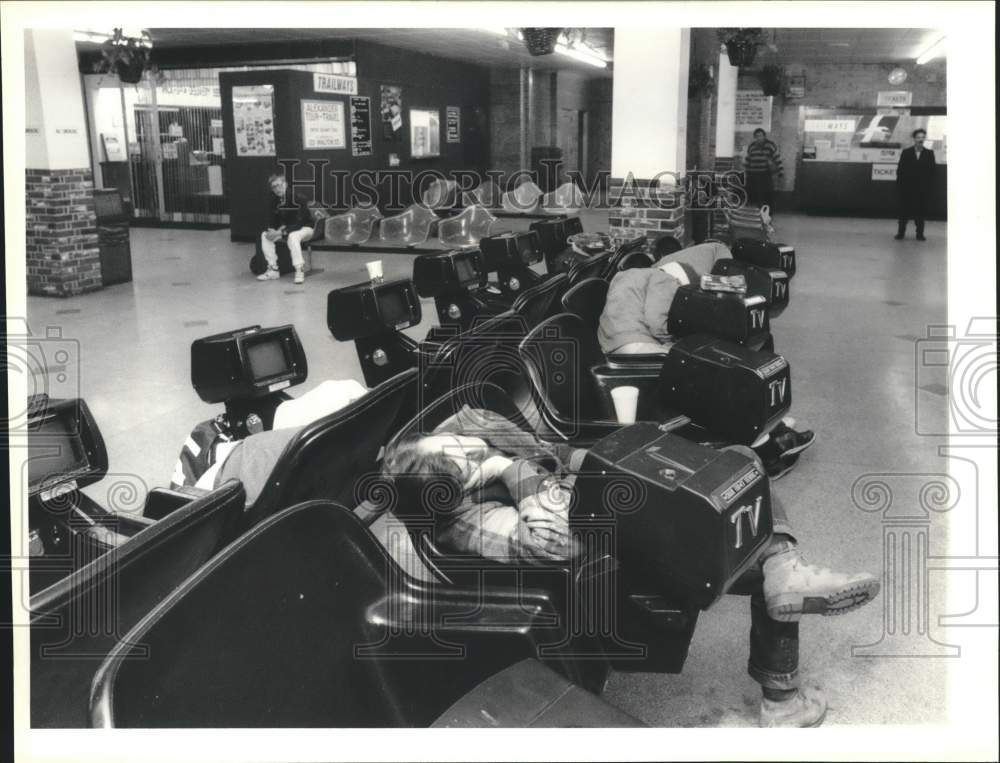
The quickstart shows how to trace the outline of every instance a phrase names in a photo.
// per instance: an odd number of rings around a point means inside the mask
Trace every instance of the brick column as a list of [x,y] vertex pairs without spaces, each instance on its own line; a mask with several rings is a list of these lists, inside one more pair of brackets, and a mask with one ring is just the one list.
[[28,293],[36,295],[68,296],[102,288],[101,265],[99,255],[91,169],[85,168],[66,170],[26,169],[26,245]]
[[26,256],[28,293],[36,295],[68,296],[103,288],[93,196],[93,183],[82,93],[72,32],[67,29],[32,29],[25,33],[26,181]]
[[656,181],[646,180],[633,181],[619,178],[612,178],[609,188],[609,233],[615,246],[644,236],[651,251],[659,239],[666,236],[672,236],[682,243],[686,243],[686,232],[684,222],[686,203],[686,195],[682,188],[672,185],[660,185]]

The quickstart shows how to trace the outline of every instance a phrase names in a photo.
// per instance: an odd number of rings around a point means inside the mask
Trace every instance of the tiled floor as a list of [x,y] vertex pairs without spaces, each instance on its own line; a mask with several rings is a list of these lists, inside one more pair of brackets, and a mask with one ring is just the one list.
[[[852,485],[865,474],[937,473],[947,467],[936,451],[941,440],[915,434],[916,379],[915,344],[930,325],[946,322],[946,226],[929,223],[927,243],[893,241],[893,221],[784,216],[776,221],[781,239],[795,244],[799,263],[790,306],[773,326],[777,348],[792,364],[795,417],[818,432],[817,444],[804,455],[798,468],[777,484],[811,559],[837,568],[882,570],[882,516],[861,511],[852,500]],[[201,402],[189,383],[189,345],[197,337],[246,325],[295,324],[307,352],[310,375],[301,392],[328,378],[362,378],[353,345],[335,342],[325,326],[326,295],[330,288],[365,280],[365,253],[314,253],[314,274],[300,287],[289,279],[259,284],[246,268],[252,247],[229,242],[229,231],[137,229],[131,233],[135,281],[71,299],[29,298],[28,319],[33,334],[57,333],[80,359],[70,361],[65,381],[50,380],[53,394],[77,391],[87,400],[104,433],[114,476],[89,492],[125,511],[141,503],[145,487],[167,484],[180,446],[193,425],[221,409]],[[807,620],[803,625],[802,669],[807,679],[824,686],[831,702],[828,723],[924,723],[942,720],[946,703],[946,660],[852,658],[851,646],[877,642],[883,631],[882,601],[844,618]],[[683,675],[614,674],[606,697],[649,723],[678,726],[739,726],[753,724],[758,689],[745,673],[749,621],[748,600],[729,597],[701,617]],[[927,385],[919,394],[924,415],[943,421],[946,400],[941,389]],[[413,256],[382,254],[387,279],[409,274]],[[409,332],[420,338],[433,321],[433,305],[426,304],[423,324]],[[943,527],[931,527],[931,554],[944,547]],[[932,608],[939,595],[932,577]]]

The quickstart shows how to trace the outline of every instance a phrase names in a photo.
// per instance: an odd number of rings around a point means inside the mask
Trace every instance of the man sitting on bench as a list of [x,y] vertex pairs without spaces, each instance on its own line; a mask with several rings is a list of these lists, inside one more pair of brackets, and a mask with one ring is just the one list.
[[[611,281],[598,329],[598,339],[604,354],[667,354],[673,342],[668,330],[668,316],[674,297],[681,286],[698,283],[701,275],[710,273],[717,260],[731,258],[730,250],[723,243],[711,242],[691,246],[661,257],[658,244],[656,264],[649,268],[628,269],[617,273]],[[815,435],[811,430],[795,431],[793,418],[786,417],[769,433],[764,433],[752,446],[763,461],[769,476],[777,480],[794,467],[800,454],[814,442]],[[671,239],[665,238],[660,241],[669,245]]]
[[275,171],[268,179],[270,191],[268,228],[262,232],[260,240],[261,248],[267,263],[267,270],[257,277],[261,281],[274,280],[280,278],[276,245],[279,240],[284,240],[287,244],[295,274],[293,283],[300,284],[304,282],[304,259],[302,251],[302,242],[311,239],[314,233],[312,216],[309,211],[307,199],[297,195],[288,203],[286,199],[288,185],[284,174]]
[[[401,501],[420,501],[431,492],[427,486],[447,475],[463,484],[462,498],[455,507],[437,512],[436,541],[452,553],[475,555],[501,562],[531,562],[568,559],[578,554],[569,531],[568,512],[575,471],[581,467],[585,450],[546,443],[493,412],[464,407],[428,435],[408,435],[389,448],[384,460],[383,472],[393,477],[408,475],[417,479],[397,481]],[[835,615],[856,609],[870,602],[879,592],[879,580],[866,573],[849,575],[808,564],[802,556],[780,501],[772,492],[773,538],[759,561],[763,574],[762,587],[751,596],[752,626],[748,672],[763,687],[759,721],[762,726],[805,727],[821,725],[826,711],[826,699],[818,688],[800,686],[798,674],[798,621],[803,614]]]

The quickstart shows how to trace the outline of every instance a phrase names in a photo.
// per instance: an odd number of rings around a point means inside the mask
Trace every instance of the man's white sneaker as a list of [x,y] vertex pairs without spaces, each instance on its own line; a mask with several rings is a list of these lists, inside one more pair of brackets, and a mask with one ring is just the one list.
[[265,272],[257,276],[257,281],[262,281],[275,280],[280,278],[280,273],[278,269],[274,268],[269,268]]
[[300,284],[304,283],[304,273],[302,269],[296,269],[294,275],[294,284]]

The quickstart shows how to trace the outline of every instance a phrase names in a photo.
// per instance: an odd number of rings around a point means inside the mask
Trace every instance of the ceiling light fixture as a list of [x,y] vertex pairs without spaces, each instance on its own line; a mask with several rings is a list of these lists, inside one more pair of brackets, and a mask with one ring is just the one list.
[[916,65],[922,65],[927,63],[938,56],[944,54],[945,48],[946,37],[943,36],[938,39],[922,53],[916,58]]
[[558,43],[555,47],[555,52],[569,57],[586,64],[599,68],[607,68],[607,61],[594,51],[592,49],[579,47],[575,48],[569,47]]

